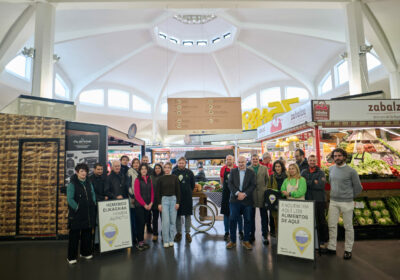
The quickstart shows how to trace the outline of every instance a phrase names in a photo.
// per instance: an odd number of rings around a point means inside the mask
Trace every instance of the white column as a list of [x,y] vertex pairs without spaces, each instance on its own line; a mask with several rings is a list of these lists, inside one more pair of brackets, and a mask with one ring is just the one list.
[[152,140],[153,144],[155,144],[157,140],[157,123],[154,115],[153,114],[152,127]]
[[363,22],[361,8],[362,3],[358,0],[352,0],[354,1],[346,5],[346,40],[348,56],[349,74],[349,85],[350,95],[363,93],[368,91],[368,72],[366,58],[365,54],[360,55],[360,46],[365,45],[365,40]]
[[54,63],[53,59],[54,49],[54,36],[55,14],[55,8],[52,4],[44,3],[37,3],[35,26],[35,52],[32,87],[32,95],[47,98],[52,98],[54,71]]
[[396,99],[400,98],[400,72],[391,72],[390,74],[389,72],[390,90],[390,98],[395,99]]

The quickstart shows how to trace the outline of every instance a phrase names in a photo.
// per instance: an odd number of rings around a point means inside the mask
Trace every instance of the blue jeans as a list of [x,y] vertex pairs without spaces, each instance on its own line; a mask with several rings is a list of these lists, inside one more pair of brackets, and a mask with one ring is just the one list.
[[[228,215],[224,215],[224,223],[225,233],[229,233],[230,229],[230,216]],[[239,232],[242,232],[243,230],[243,219],[241,215],[240,215],[238,219],[238,224]]]
[[251,222],[252,206],[250,205],[248,206],[243,204],[239,202],[234,202],[236,203],[230,203],[230,238],[231,242],[236,243],[236,234],[238,221],[241,213],[243,213],[244,221],[244,241],[249,241],[250,239]]
[[176,196],[163,196],[161,201],[162,209],[162,230],[163,242],[166,243],[173,242],[176,231],[176,227],[177,211],[175,208],[176,202]]

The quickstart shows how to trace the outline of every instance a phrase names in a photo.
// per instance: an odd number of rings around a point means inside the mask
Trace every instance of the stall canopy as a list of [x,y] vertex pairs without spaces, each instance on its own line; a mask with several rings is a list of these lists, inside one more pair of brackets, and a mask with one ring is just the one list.
[[145,145],[145,141],[138,138],[134,137],[130,139],[127,134],[112,128],[108,127],[108,145],[110,146],[119,145],[117,146],[126,145],[134,145],[143,146]]
[[203,150],[187,151],[185,154],[186,159],[189,160],[211,159],[225,159],[227,155],[234,155],[234,153],[233,149],[227,149],[223,150]]

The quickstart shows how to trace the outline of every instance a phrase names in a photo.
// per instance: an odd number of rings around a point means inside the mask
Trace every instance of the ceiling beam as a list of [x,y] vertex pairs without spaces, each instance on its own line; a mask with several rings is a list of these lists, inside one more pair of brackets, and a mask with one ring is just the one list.
[[16,20],[6,34],[0,44],[0,73],[3,71],[8,62],[14,58],[24,45],[34,33],[34,14],[36,9],[36,5],[29,5],[21,14]]
[[270,64],[282,72],[301,83],[309,91],[310,95],[310,97],[314,96],[314,86],[311,80],[301,73],[300,73],[289,66],[284,64],[261,52],[257,50],[242,42],[238,41],[237,44],[244,49],[248,51],[261,59]]
[[231,90],[230,90],[228,85],[227,80],[225,73],[222,68],[218,59],[216,56],[215,52],[212,52],[211,55],[217,67],[219,75],[223,83],[225,89],[229,98],[230,97],[232,96]]
[[172,73],[175,68],[176,62],[179,55],[178,53],[175,53],[174,57],[172,59],[171,63],[167,63],[170,65],[167,65],[168,67],[166,74],[161,85],[160,91],[159,91],[155,100],[154,112],[157,114],[158,112],[159,114],[161,103],[162,97],[165,90],[167,88],[168,82]]
[[79,93],[86,87],[90,84],[99,79],[113,70],[124,63],[131,58],[137,55],[147,49],[155,45],[154,44],[153,42],[150,42],[133,51],[127,54],[119,59],[97,71],[94,73],[83,79],[75,86],[74,85],[73,98],[75,100]]
[[226,12],[218,13],[218,17],[222,18],[228,22],[236,26],[242,30],[256,30],[271,31],[282,32],[290,34],[305,36],[319,39],[332,41],[334,42],[345,43],[345,34],[339,34],[335,32],[328,32],[325,30],[320,30],[305,28],[294,26],[286,26],[275,24],[254,23],[250,22],[242,22],[238,20],[233,16],[226,13]]
[[367,4],[362,3],[361,6],[363,14],[367,24],[366,27],[367,36],[370,43],[372,43],[375,50],[386,69],[390,72],[398,71],[398,64],[394,54],[393,50],[385,33],[375,16]]
[[103,35],[111,33],[126,31],[143,30],[149,29],[151,26],[150,24],[142,23],[137,23],[139,24],[126,25],[110,27],[99,28],[83,30],[76,30],[65,32],[60,32],[56,34],[55,44],[60,44],[76,40],[85,39],[91,37]]

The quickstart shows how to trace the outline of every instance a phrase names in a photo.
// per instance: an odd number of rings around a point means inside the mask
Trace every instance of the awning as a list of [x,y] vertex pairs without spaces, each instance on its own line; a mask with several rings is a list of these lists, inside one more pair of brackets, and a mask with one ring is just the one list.
[[109,146],[116,145],[136,145],[143,146],[145,145],[145,141],[135,137],[131,139],[129,139],[127,134],[112,128],[108,127],[108,144]]
[[233,149],[226,149],[224,150],[202,150],[188,151],[185,153],[185,157],[187,160],[191,160],[210,159],[225,159],[227,155],[234,155],[234,153]]

